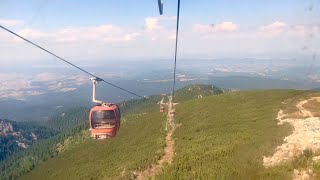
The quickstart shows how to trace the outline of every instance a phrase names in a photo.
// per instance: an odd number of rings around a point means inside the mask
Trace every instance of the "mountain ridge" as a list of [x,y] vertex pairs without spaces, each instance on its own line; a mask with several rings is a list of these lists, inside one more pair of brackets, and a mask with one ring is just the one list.
[[[193,178],[191,179],[208,178],[218,179],[229,178],[253,178],[272,179],[276,178],[289,179],[296,170],[303,167],[300,162],[305,156],[304,154],[278,166],[267,168],[263,167],[263,157],[272,155],[275,151],[276,147],[280,145],[285,137],[292,133],[293,127],[288,124],[279,127],[276,117],[280,108],[289,112],[292,108],[288,105],[297,102],[293,99],[303,99],[312,95],[320,95],[319,92],[291,90],[264,90],[231,92],[200,97],[198,92],[194,93],[190,86],[183,89],[181,95],[186,96],[185,92],[190,92],[189,99],[181,98],[176,108],[176,123],[182,125],[172,134],[175,142],[173,159],[172,164],[164,164],[161,168],[161,172],[153,178],[158,179]],[[153,96],[148,99],[130,101],[123,105],[124,112],[121,129],[118,136],[104,141],[96,141],[88,138],[75,144],[71,141],[67,140],[62,141],[62,151],[53,157],[40,163],[28,173],[18,179],[82,179],[134,179],[138,177],[136,173],[156,164],[164,155],[166,128],[165,114],[159,113],[159,106],[155,102],[160,101],[161,96]],[[84,129],[78,129],[79,139],[84,137],[88,134],[82,134]],[[317,172],[316,165],[312,171]]]
[[[258,178],[266,178],[279,177],[288,178],[293,170],[285,171],[279,171],[276,166],[265,170],[262,163],[263,155],[271,154],[276,146],[280,144],[281,140],[293,130],[290,126],[278,127],[275,117],[278,110],[282,106],[281,102],[289,98],[304,95],[305,91],[285,90],[260,90],[258,91],[232,92],[214,96],[209,96],[181,102],[177,107],[176,123],[182,124],[172,136],[175,140],[175,154],[172,164],[163,166],[161,173],[157,175],[155,179],[198,178],[229,178],[234,177],[243,178],[247,177]],[[165,117],[156,109],[141,114],[137,114],[127,117],[118,137],[102,142],[90,140],[74,149],[51,159],[24,176],[20,179],[40,179],[45,177],[51,179],[68,177],[68,179],[88,178],[101,179],[121,179],[136,178],[135,173],[157,162],[163,154]],[[96,152],[98,157],[81,157],[87,152]],[[100,155],[99,152],[106,151],[107,147],[109,156]],[[139,127],[140,123],[145,126],[150,128]],[[271,130],[273,135],[266,134]],[[93,167],[94,171],[87,171]],[[281,167],[291,167],[285,165]],[[235,154],[238,158],[234,159]]]

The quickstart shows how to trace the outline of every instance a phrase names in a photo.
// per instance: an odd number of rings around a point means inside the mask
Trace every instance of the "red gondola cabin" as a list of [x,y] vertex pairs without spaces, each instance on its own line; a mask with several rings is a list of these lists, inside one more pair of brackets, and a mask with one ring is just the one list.
[[120,119],[121,117],[120,110],[117,105],[113,104],[104,104],[102,105],[93,107],[90,112],[89,116],[90,124],[91,136],[95,139],[103,139],[116,136],[117,133],[120,127]]

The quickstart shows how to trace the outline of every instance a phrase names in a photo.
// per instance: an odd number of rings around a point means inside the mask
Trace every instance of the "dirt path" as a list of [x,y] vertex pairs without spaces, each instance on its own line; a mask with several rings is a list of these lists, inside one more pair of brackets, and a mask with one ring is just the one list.
[[172,137],[172,135],[177,127],[181,126],[179,125],[176,126],[174,122],[175,112],[174,107],[172,107],[176,104],[170,104],[170,102],[169,102],[167,118],[166,130],[168,128],[168,124],[171,128],[167,133],[165,139],[166,146],[164,149],[164,156],[155,164],[153,164],[149,167],[141,172],[137,173],[136,179],[141,180],[150,178],[155,176],[159,173],[161,172],[162,168],[165,163],[171,164],[173,160],[174,154],[174,141]]
[[151,177],[153,177],[161,171],[162,167],[164,164],[165,163],[171,164],[173,160],[174,152],[174,140],[172,139],[172,135],[175,129],[176,128],[172,128],[167,134],[165,139],[166,143],[166,146],[164,150],[164,156],[159,160],[157,164],[154,164],[150,166],[150,167],[139,173],[138,172],[137,179],[140,180],[147,179]]
[[[303,106],[311,100],[315,100],[320,101],[320,97],[313,97],[309,99],[299,102],[296,106],[304,117],[299,119],[287,118],[287,114],[280,110],[277,116],[277,120],[279,121],[278,125],[282,125],[286,122],[291,124],[295,128],[292,134],[284,138],[284,143],[276,148],[276,152],[272,156],[268,157],[263,157],[263,166],[268,167],[274,166],[286,161],[291,160],[296,157],[302,154],[304,150],[309,149],[315,152],[320,150],[320,117],[314,117],[311,112],[304,108]],[[295,170],[293,177],[293,179],[308,179],[307,176],[314,176],[313,172],[309,169],[305,170]]]
[[310,99],[299,102],[296,106],[300,111],[302,113],[303,117],[313,117],[312,113],[304,108],[303,109],[303,105],[307,103],[311,100],[312,100],[312,98]]

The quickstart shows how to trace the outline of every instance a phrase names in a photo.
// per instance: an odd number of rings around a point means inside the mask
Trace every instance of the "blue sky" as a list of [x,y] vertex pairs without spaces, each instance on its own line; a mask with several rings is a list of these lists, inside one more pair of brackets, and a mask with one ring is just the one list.
[[[164,16],[160,17],[158,13],[157,0],[144,0],[134,1],[124,0],[86,1],[82,0],[74,1],[57,0],[53,1],[45,0],[0,0],[0,24],[12,29],[22,35],[66,57],[75,59],[146,58],[171,58],[173,53],[175,20],[177,3],[171,0],[164,0]],[[273,57],[286,57],[290,58],[304,54],[308,55],[318,51],[320,46],[317,39],[320,31],[319,0],[308,0],[304,1],[298,0],[216,0],[181,0],[181,31],[179,55],[184,58],[195,58],[254,57],[260,58]],[[17,62],[22,59],[33,60],[47,58],[48,56],[8,35],[0,30],[0,51],[6,62]],[[308,46],[308,51],[300,51],[304,46]],[[307,39],[312,35],[312,39]]]
[[[152,16],[158,16],[158,9],[156,0],[141,0],[137,1],[119,0],[108,0],[104,1],[94,0],[89,1],[85,0],[72,1],[58,0],[54,1],[44,0],[37,0],[21,1],[13,0],[0,0],[0,17],[3,19],[19,19],[27,22],[31,22],[41,28],[58,28],[64,26],[75,25],[73,26],[94,25],[105,23],[109,23],[127,26],[132,26],[143,25],[145,17]],[[255,0],[244,0],[240,1],[234,0],[225,1],[217,0],[201,0],[197,1],[187,0],[182,0],[181,16],[186,20],[181,23],[189,25],[196,22],[209,23],[213,23],[226,20],[240,22],[240,23],[257,24],[264,22],[279,20],[295,23],[302,22],[309,18],[306,8],[316,4],[316,1],[286,0],[271,0],[267,1]],[[176,16],[176,1],[168,0],[164,0],[164,6],[165,15],[172,16]],[[41,23],[45,19],[46,23]]]

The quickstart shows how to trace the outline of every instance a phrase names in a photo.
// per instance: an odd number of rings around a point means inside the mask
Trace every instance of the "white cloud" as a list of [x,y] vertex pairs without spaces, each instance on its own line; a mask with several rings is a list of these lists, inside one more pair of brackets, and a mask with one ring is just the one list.
[[305,26],[299,25],[295,25],[297,26],[291,26],[291,35],[297,36],[304,37],[307,35],[308,31],[308,30]]
[[268,36],[274,36],[278,35],[282,33],[290,27],[286,24],[286,23],[278,21],[276,21],[268,25],[264,26],[259,29],[261,29],[261,33]]
[[[137,27],[124,27],[113,24],[104,24],[93,26],[87,26],[77,27],[73,26],[56,29],[46,30],[34,28],[32,27],[21,29],[18,26],[15,31],[22,36],[27,38],[62,56],[67,59],[89,59],[124,57],[131,57],[135,56],[139,58],[146,55],[151,56],[155,55],[154,50],[154,45],[158,49],[165,52],[169,50],[169,45],[175,37],[174,28],[167,28],[169,24],[173,26],[176,19],[176,16],[160,16],[158,17],[146,17],[143,22],[144,22],[145,28]],[[1,43],[1,50],[3,59],[9,60],[13,62],[3,61],[0,64],[9,64],[16,62],[30,60],[38,60],[51,58],[51,56],[33,47],[26,43],[21,43],[22,41],[8,33],[0,31],[0,41],[6,43]],[[152,41],[157,39],[157,43]],[[146,54],[146,52],[150,52],[150,54]]]
[[128,41],[135,40],[139,35],[140,37],[141,33],[135,32],[131,33],[126,34],[124,39],[126,40],[124,41]]
[[[316,47],[320,47],[319,41],[320,37],[320,33],[316,33],[317,28],[306,25],[289,25],[285,22],[275,21],[275,22],[261,26],[252,27],[252,25],[248,26],[242,25],[240,30],[239,25],[235,26],[229,26],[233,23],[222,23],[218,25],[202,24],[193,24],[193,31],[184,36],[179,39],[183,39],[184,43],[180,45],[184,52],[179,51],[182,54],[190,54],[187,56],[193,56],[225,57],[232,57],[267,56],[271,57],[282,56],[294,57],[296,55],[307,54],[308,52],[302,52],[301,48],[305,46],[307,37],[312,36],[312,43],[307,43],[308,46]],[[231,33],[225,33],[227,32],[233,32]]]
[[176,17],[174,16],[162,16],[158,17],[149,17],[145,18],[145,29],[143,33],[142,33],[145,38],[153,41],[156,40],[160,39],[165,40],[170,40],[174,39],[173,32],[173,30],[170,30],[164,27],[166,26],[162,25],[167,21],[172,21],[176,20]]
[[0,19],[0,25],[11,27],[14,26],[23,25],[24,23],[24,22],[20,20],[8,19]]
[[[159,57],[163,58],[170,57],[173,51],[175,35],[175,16],[160,16],[158,17],[147,17],[141,20],[141,24],[135,27],[125,27],[113,24],[103,24],[94,26],[70,27],[64,27],[47,31],[32,28],[20,29],[19,34],[42,45],[67,59],[74,60],[82,59],[121,58],[140,58]],[[318,28],[314,26],[300,25],[289,25],[285,22],[277,21],[262,26],[250,27],[230,21],[223,21],[218,24],[195,24],[192,26],[185,25],[181,26],[180,33],[179,44],[181,48],[180,52],[182,56],[187,56],[192,53],[198,56],[207,56],[219,54],[229,56],[236,56],[236,52],[244,54],[248,54],[254,52],[257,54],[261,53],[274,52],[282,50],[291,52],[294,45],[300,48],[304,46],[303,42],[310,33],[315,37],[315,32],[320,32]],[[0,42],[5,42],[0,44],[3,59],[10,60],[17,59],[15,61],[45,59],[52,57],[25,43],[21,43],[17,45],[17,41],[13,41],[13,36],[5,32],[0,32]],[[319,40],[314,42],[319,44]],[[7,63],[3,61],[0,64]]]
[[204,33],[214,32],[213,26],[212,25],[202,24],[197,24],[193,25],[193,32]]
[[272,38],[281,36],[281,37],[289,40],[290,39],[297,39],[304,40],[313,39],[319,37],[320,33],[320,30],[318,26],[310,25],[290,25],[284,22],[276,21],[268,25],[260,27],[258,34],[261,38],[262,37]]
[[170,34],[169,33],[168,39],[171,40],[175,40],[176,38],[176,33],[175,32]]
[[17,34],[18,34],[23,37],[27,38],[36,39],[40,38],[49,37],[50,35],[50,34],[40,31],[28,28],[24,29],[18,32]]
[[160,28],[158,24],[159,20],[158,18],[152,17],[147,17],[145,20],[145,27],[147,31],[150,31],[155,30]]
[[202,33],[220,32],[233,32],[237,30],[238,30],[238,25],[232,22],[223,22],[219,24],[214,24],[208,25],[210,24],[195,24],[193,27],[193,32]]
[[214,24],[214,28],[216,29],[216,31],[228,32],[232,32],[237,30],[238,29],[238,25],[232,22],[223,22],[223,23],[215,25]]
[[[91,41],[108,42],[123,41],[127,40],[126,38],[127,30],[124,29],[118,26],[112,25],[108,24],[110,25],[102,25],[95,27],[90,27],[80,28],[80,29],[76,27],[74,28],[70,28],[67,32],[59,33],[55,36],[60,37],[73,37],[77,41]],[[136,36],[136,34],[131,34],[132,36]]]
[[118,41],[122,41],[126,40],[125,35],[125,30],[117,26],[109,24],[105,25],[102,25],[90,27],[68,27],[54,31],[46,32],[34,29],[29,29],[31,28],[24,29],[18,32],[18,34],[24,37],[31,39],[45,39],[52,42],[71,42],[92,41],[109,42]]
[[162,16],[158,17],[149,17],[145,18],[145,27],[146,31],[150,31],[162,29],[165,28],[162,25],[158,25],[162,23],[162,22],[169,21],[174,21],[176,20],[176,16]]

